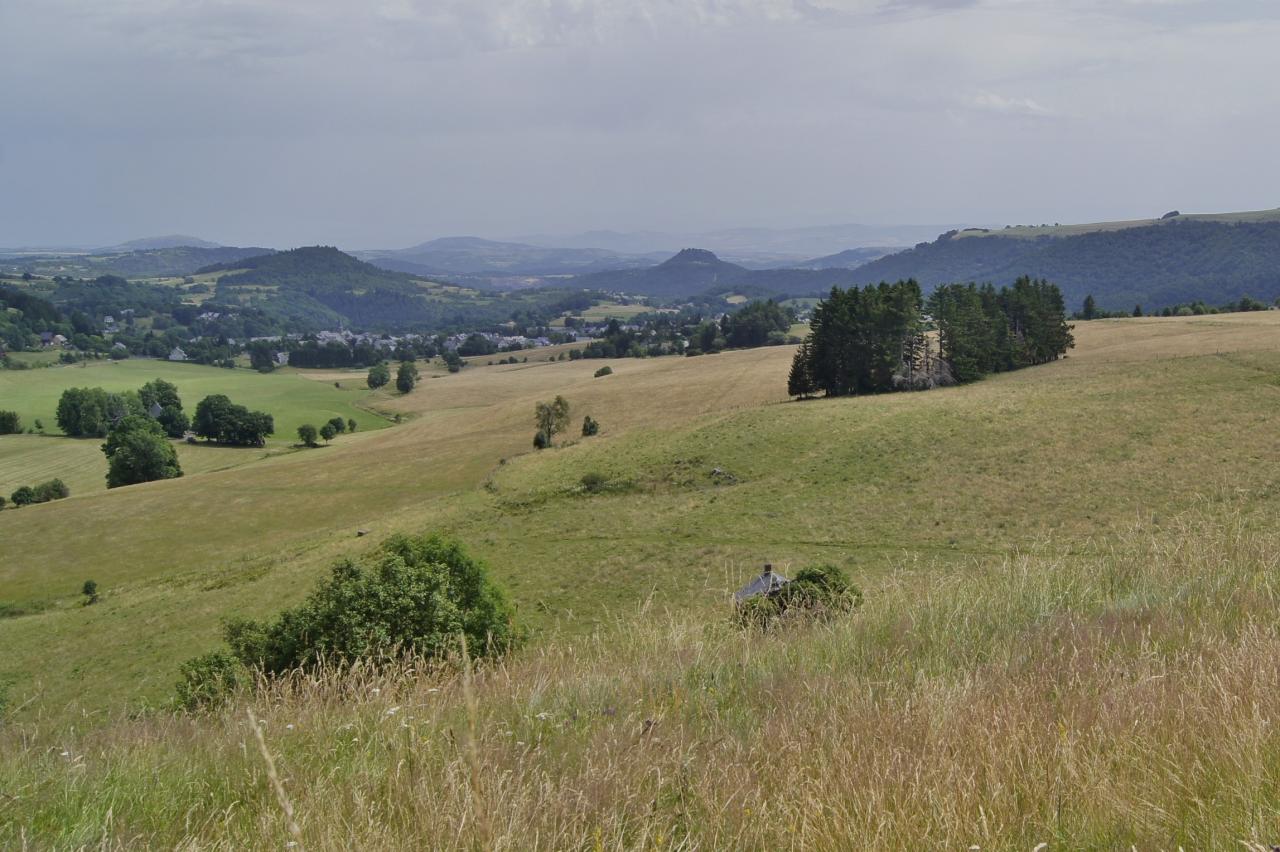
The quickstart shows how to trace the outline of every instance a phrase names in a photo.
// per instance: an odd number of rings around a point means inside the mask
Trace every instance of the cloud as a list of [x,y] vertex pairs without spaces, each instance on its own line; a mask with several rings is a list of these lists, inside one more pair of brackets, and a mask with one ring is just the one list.
[[1007,97],[991,92],[981,92],[967,99],[967,105],[974,109],[1009,115],[1040,117],[1053,116],[1053,112],[1030,98]]

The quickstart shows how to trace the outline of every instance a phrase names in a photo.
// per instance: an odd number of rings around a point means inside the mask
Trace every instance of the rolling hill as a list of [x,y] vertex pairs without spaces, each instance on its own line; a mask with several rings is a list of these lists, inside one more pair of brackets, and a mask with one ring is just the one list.
[[548,311],[547,320],[559,313],[552,307],[571,294],[563,290],[548,289],[526,290],[509,293],[483,292],[406,273],[384,269],[330,247],[314,245],[205,267],[200,274],[218,275],[215,298],[218,303],[252,306],[301,330],[316,330],[344,325],[355,330],[441,332],[467,329],[507,322],[516,311]]
[[852,274],[859,284],[915,277],[926,289],[947,282],[982,281],[1006,285],[1022,274],[1046,277],[1060,286],[1069,305],[1077,307],[1087,294],[1093,294],[1100,307],[1113,310],[1128,309],[1139,303],[1148,310],[1199,299],[1217,305],[1249,296],[1269,302],[1280,296],[1280,212],[1265,211],[1258,213],[1171,216],[1165,219],[1121,223],[947,232],[934,241],[862,265]]
[[590,289],[649,296],[662,299],[675,300],[738,292],[754,296],[779,297],[820,295],[836,284],[848,284],[851,280],[847,269],[751,269],[725,261],[706,249],[687,248],[660,264],[640,269],[623,270],[578,276],[573,279],[574,285]]
[[386,269],[425,275],[457,274],[481,276],[548,276],[581,274],[599,271],[647,266],[660,257],[622,254],[604,249],[542,247],[510,242],[501,242],[472,237],[452,237],[433,240],[402,250],[353,252],[354,256]]
[[[1270,423],[1280,366],[1280,313],[1083,322],[1070,358],[943,391],[784,403],[791,347],[622,362],[603,380],[586,361],[476,367],[451,376],[432,368],[420,391],[377,399],[405,423],[337,439],[331,447],[1,513],[0,677],[10,700],[0,735],[0,847],[271,848],[292,841],[307,848],[700,849],[917,848],[1230,848],[1280,831],[1275,693],[1280,687],[1275,478],[1280,442]],[[452,533],[490,564],[536,632],[531,647],[498,664],[460,671],[420,665],[302,677],[194,716],[164,708],[180,660],[215,646],[223,617],[261,617],[297,602],[336,559],[366,553],[388,534],[427,530]],[[736,627],[728,597],[768,559],[786,573],[816,562],[844,566],[865,593],[857,615],[761,632]],[[561,394],[604,424],[601,435],[531,453],[532,404]],[[89,576],[103,589],[100,603],[83,607],[78,591]],[[614,486],[585,492],[588,474]],[[316,374],[325,386],[351,373]]]
[[182,245],[140,249],[101,249],[90,253],[34,254],[15,257],[0,257],[0,271],[12,273],[30,272],[43,277],[66,276],[80,278],[95,278],[102,275],[114,275],[129,278],[187,277],[203,267],[218,264],[233,263],[239,260],[268,253],[273,249],[258,247],[192,246]]

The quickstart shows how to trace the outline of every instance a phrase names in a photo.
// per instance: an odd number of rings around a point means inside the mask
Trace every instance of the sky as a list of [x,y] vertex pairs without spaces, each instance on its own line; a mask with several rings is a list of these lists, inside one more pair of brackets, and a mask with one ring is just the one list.
[[105,245],[149,235],[184,233],[232,245],[402,247],[440,236],[470,234],[489,237],[602,230],[694,231],[743,226],[780,228],[843,223],[1063,223],[1280,206],[1280,2],[1260,0],[0,0],[0,245]]

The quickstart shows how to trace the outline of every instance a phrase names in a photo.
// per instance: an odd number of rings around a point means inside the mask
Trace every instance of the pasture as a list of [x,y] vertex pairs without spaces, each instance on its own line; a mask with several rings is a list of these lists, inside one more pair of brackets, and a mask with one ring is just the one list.
[[[1268,428],[1280,362],[1280,316],[1264,314],[1096,322],[1078,325],[1079,349],[1056,364],[930,393],[789,403],[784,392],[791,346],[691,358],[533,363],[429,373],[415,393],[379,403],[409,418],[401,427],[339,439],[332,447],[0,514],[2,598],[13,605],[41,600],[53,608],[42,617],[0,620],[0,642],[15,650],[6,670],[57,714],[73,702],[105,707],[163,698],[181,657],[216,644],[219,619],[232,613],[262,616],[298,599],[331,559],[369,547],[353,530],[369,527],[376,535],[433,528],[454,532],[491,562],[535,628],[585,633],[649,596],[674,607],[714,601],[764,558],[787,566],[818,558],[836,560],[870,583],[904,558],[952,562],[1032,551],[1054,554],[1088,553],[1140,518],[1176,516],[1218,493],[1265,494],[1280,438]],[[588,413],[602,423],[602,435],[584,441],[569,433],[551,451],[531,452],[533,404],[560,393],[573,403],[573,430]],[[87,689],[69,677],[91,639],[93,649],[107,651],[106,676]],[[334,395],[329,378],[235,372],[236,377]],[[75,607],[79,584],[91,575],[107,592],[101,607]],[[603,495],[583,495],[576,484],[587,473],[602,473],[612,484]],[[153,626],[144,642],[134,627],[138,616]],[[615,375],[592,377],[607,362]],[[141,385],[142,370],[122,386]]]
[[[230,370],[193,364],[146,359],[130,359],[122,361],[92,361],[64,367],[24,371],[0,371],[0,407],[18,412],[25,427],[40,419],[46,434],[60,434],[56,422],[56,407],[63,391],[72,387],[102,387],[109,391],[135,390],[152,379],[159,378],[175,383],[189,417],[200,400],[211,394],[226,394],[236,403],[274,415],[276,430],[269,443],[283,446],[296,441],[295,428],[305,422],[318,424],[335,416],[355,419],[361,430],[385,427],[388,421],[366,408],[374,398],[365,383],[365,371],[351,371],[331,379],[327,384],[310,380],[303,371],[285,369],[267,375],[244,369]],[[343,387],[335,388],[332,381],[338,381]]]
[[[786,402],[790,346],[681,358],[473,366],[383,404],[410,417],[404,425],[246,466],[1,513],[0,638],[12,725],[0,771],[0,842],[124,845],[258,847],[284,842],[287,834],[244,712],[256,708],[310,847],[417,848],[426,836],[449,848],[741,848],[920,847],[1207,848],[1269,843],[1280,833],[1274,693],[1280,682],[1276,547],[1280,314],[1080,322],[1070,358],[958,388],[863,398]],[[471,679],[419,670],[301,680],[195,720],[145,710],[164,701],[180,660],[215,646],[221,617],[269,614],[297,601],[335,557],[364,552],[391,531],[451,531],[490,563],[535,631],[532,647]],[[835,623],[750,636],[731,627],[725,597],[768,559],[787,572],[819,560],[844,566],[867,594],[861,614]],[[532,404],[560,393],[602,424],[601,435],[532,452]],[[79,606],[79,585],[92,576],[104,594],[97,606]],[[589,472],[606,484],[590,494],[580,484]]]

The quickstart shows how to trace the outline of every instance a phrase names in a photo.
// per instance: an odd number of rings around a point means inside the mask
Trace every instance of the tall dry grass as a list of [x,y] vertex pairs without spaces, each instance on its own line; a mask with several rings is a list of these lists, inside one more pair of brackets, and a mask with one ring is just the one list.
[[[278,849],[293,841],[312,849],[948,849],[1229,848],[1280,842],[1280,743],[1275,720],[1280,693],[1279,536],[1230,517],[1214,523],[1201,514],[1195,523],[1136,530],[1105,554],[1071,559],[1027,556],[957,568],[909,561],[869,592],[862,612],[850,619],[767,634],[739,632],[721,610],[675,615],[646,610],[589,639],[563,639],[467,674],[418,663],[300,677],[238,694],[226,708],[201,717],[154,714],[68,738],[28,726],[0,734],[0,847]],[[257,718],[281,788],[274,788],[247,714]],[[279,801],[290,801],[300,831],[294,839]]]

